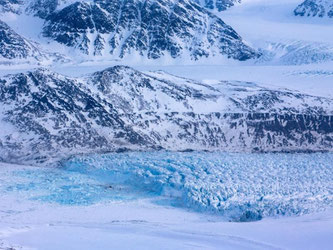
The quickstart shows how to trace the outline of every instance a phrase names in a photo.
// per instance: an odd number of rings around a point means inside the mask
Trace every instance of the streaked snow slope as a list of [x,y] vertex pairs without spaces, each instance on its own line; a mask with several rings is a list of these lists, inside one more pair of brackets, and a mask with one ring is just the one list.
[[0,79],[0,102],[3,120],[15,127],[15,133],[10,130],[2,131],[0,138],[0,159],[7,162],[27,164],[27,161],[41,164],[58,157],[62,158],[81,153],[112,152],[126,148],[133,150],[155,150],[159,148],[178,151],[187,150],[200,150],[238,152],[317,152],[333,150],[333,125],[332,121],[333,99],[307,95],[286,89],[261,87],[255,83],[247,82],[222,81],[212,85],[207,85],[200,82],[159,72],[144,74],[129,67],[117,66],[100,71],[84,78],[70,78],[42,68],[26,74],[11,75]]
[[[126,153],[115,155],[81,157],[65,162],[61,168],[42,168],[0,164],[0,248],[30,249],[195,249],[328,249],[333,243],[332,188],[330,184],[332,180],[332,154],[296,155],[285,154],[265,155],[249,155],[180,153],[176,154],[164,153],[152,154]],[[206,207],[217,205],[213,197],[219,197],[224,191],[222,207],[234,211],[233,215],[259,207],[264,211],[274,210],[289,215],[303,213],[326,210],[320,213],[313,213],[299,217],[265,218],[259,221],[248,223],[227,222],[233,217],[225,216],[221,212],[209,213],[200,209],[202,213],[192,212],[193,208],[200,210],[191,199],[201,198]],[[181,209],[177,207],[187,207],[191,209]]]

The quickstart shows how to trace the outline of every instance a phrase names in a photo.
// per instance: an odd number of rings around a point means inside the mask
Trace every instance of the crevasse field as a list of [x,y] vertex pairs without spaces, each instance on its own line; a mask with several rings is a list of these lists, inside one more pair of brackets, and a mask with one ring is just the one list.
[[171,249],[277,249],[285,248],[302,249],[327,249],[332,242],[333,174],[332,164],[333,154],[328,153],[306,154],[258,154],[186,152],[182,153],[162,152],[133,152],[75,157],[64,161],[56,167],[26,167],[1,164],[0,187],[2,198],[0,205],[0,236],[2,240],[2,248],[16,247],[20,249],[103,249],[107,248],[144,249],[148,248]]
[[75,158],[65,162],[57,169],[40,169],[15,171],[16,180],[14,185],[9,184],[4,187],[3,192],[17,192],[29,195],[29,199],[66,205],[88,205],[105,200],[118,201],[150,197],[163,198],[161,205],[169,205],[177,207],[185,207],[195,211],[210,212],[217,215],[221,215],[227,220],[244,222],[259,220],[264,217],[286,215],[298,215],[320,211],[332,205],[332,194],[333,170],[330,164],[333,160],[333,154],[263,154],[193,153],[157,153],[124,153]]

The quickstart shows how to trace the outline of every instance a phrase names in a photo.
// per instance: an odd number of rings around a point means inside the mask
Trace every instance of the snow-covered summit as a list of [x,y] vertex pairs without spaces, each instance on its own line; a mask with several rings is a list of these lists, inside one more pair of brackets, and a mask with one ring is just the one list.
[[294,12],[296,14],[294,15],[305,16],[314,16],[323,17],[327,16],[328,17],[333,18],[333,1],[331,0],[306,0],[296,8]]
[[231,27],[227,25],[219,18],[193,2],[186,0],[175,1],[165,0],[149,0],[143,2],[139,0],[118,0],[114,1],[96,0],[92,2],[76,2],[48,16],[43,31],[44,35],[70,47],[77,48],[85,54],[97,56],[111,55],[116,58],[122,58],[128,55],[136,54],[141,57],[155,59],[165,56],[173,58],[185,57],[196,60],[202,57],[210,57],[222,55],[239,60],[245,60],[257,57],[258,53],[244,43],[241,37]]

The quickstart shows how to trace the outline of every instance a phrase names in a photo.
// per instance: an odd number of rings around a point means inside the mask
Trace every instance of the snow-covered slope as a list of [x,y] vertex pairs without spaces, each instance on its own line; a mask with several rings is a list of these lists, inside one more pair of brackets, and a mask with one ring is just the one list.
[[[31,0],[27,1],[27,0],[25,2],[26,12],[29,13],[33,14],[41,18],[46,18],[51,14],[60,9],[70,4],[77,2],[76,0]],[[86,1],[89,2],[88,0]]]
[[186,57],[196,60],[202,57],[210,57],[220,55],[239,60],[245,60],[257,57],[257,53],[243,42],[241,37],[229,26],[225,24],[222,20],[198,5],[186,0],[175,1],[165,0],[150,0],[143,2],[138,0],[114,1],[97,0],[93,3],[77,2],[49,16],[44,27],[43,34],[65,45],[77,48],[86,54],[97,56],[110,54],[117,58],[122,58],[128,55],[135,54],[152,59],[159,58],[166,55],[172,58]]
[[13,30],[4,22],[0,20],[0,57],[7,59],[26,59],[30,57],[34,59],[39,59],[44,55],[39,51],[37,47],[27,40],[22,37]]
[[333,103],[331,99],[306,95],[284,89],[267,89],[252,83],[240,82],[223,82],[210,86],[195,81],[168,75],[162,72],[144,74],[128,67],[116,66],[82,78],[69,78],[44,69],[3,77],[0,86],[0,104],[2,108],[2,126],[10,128],[2,132],[0,140],[2,160],[13,161],[31,160],[42,161],[58,154],[61,156],[83,152],[111,151],[127,148],[140,150],[162,148],[173,150],[185,150],[189,149],[204,150],[249,151],[319,151],[332,149],[333,124],[332,119]]
[[3,139],[0,145],[7,151],[1,154],[2,158],[11,157],[18,150],[21,157],[27,154],[34,154],[36,150],[41,151],[49,151],[56,153],[57,150],[65,148],[70,151],[84,151],[85,148],[91,150],[111,148],[113,143],[118,145],[139,143],[144,144],[145,141],[132,131],[119,117],[117,110],[114,109],[111,103],[93,97],[89,90],[83,86],[75,79],[71,79],[51,72],[47,70],[40,69],[36,71],[14,75],[1,79],[1,103],[4,120],[17,128],[16,132],[9,129],[8,135],[3,135]]
[[[146,58],[155,59],[159,58],[158,62],[170,64],[181,63],[192,64],[194,60],[200,59],[198,63],[221,64],[231,63],[226,57],[243,60],[260,56],[258,60],[253,61],[265,65],[269,64],[288,65],[315,64],[332,61],[333,55],[333,45],[328,29],[330,23],[320,23],[313,19],[302,20],[294,15],[293,11],[299,0],[245,1],[221,13],[209,11],[216,6],[225,6],[229,1],[192,1],[151,0],[147,1],[135,0],[120,1],[92,0],[77,1],[73,0],[60,0],[4,1],[0,5],[6,9],[19,9],[20,15],[11,16],[7,22],[17,33],[36,41],[49,51],[69,55],[74,62],[91,61],[100,62],[120,60],[125,64],[136,62],[152,62]],[[306,6],[325,6],[325,13],[329,14],[329,2],[319,1],[311,4],[307,1],[298,8],[306,10]],[[226,20],[231,26],[225,24],[222,20]],[[37,23],[36,30],[30,30]],[[13,1],[17,4],[8,4]]]
[[268,1],[262,0],[254,1],[248,0],[223,12],[217,14],[221,17],[229,24],[247,41],[256,49],[261,51],[263,55],[259,59],[260,64],[265,65],[297,65],[312,64],[314,68],[320,68],[325,63],[332,63],[333,57],[333,38],[331,30],[332,22],[332,18],[300,18],[294,14],[295,7],[303,1],[295,0],[272,0]]
[[13,65],[20,65],[24,64],[28,66],[27,67],[35,65],[46,65],[55,64],[61,62],[68,62],[71,60],[67,57],[63,56],[63,55],[53,51],[44,50],[41,45],[29,39],[27,39],[16,32],[8,25],[4,22],[0,20],[0,65],[6,67],[13,67]]
[[306,0],[296,8],[294,12],[296,14],[294,15],[305,16],[309,16],[328,17],[333,18],[333,1],[331,0]]
[[102,71],[94,73],[87,79],[90,86],[94,86],[97,90],[101,92],[106,99],[113,100],[113,105],[124,114],[128,113],[151,112],[163,113],[176,111],[181,112],[198,112],[202,113],[221,112],[226,113],[235,112],[258,113],[262,112],[271,113],[288,113],[297,114],[299,113],[311,115],[333,114],[332,100],[327,98],[323,98],[307,95],[286,89],[272,88],[265,88],[251,82],[219,81],[217,83],[208,85],[200,82],[167,74],[163,71],[151,72],[145,74],[131,68],[123,66],[116,66]]
[[[0,4],[2,11],[17,12],[22,10],[21,6],[24,6],[25,11],[32,13],[38,17],[45,18],[56,11],[76,2],[97,2],[100,0],[94,1],[96,0],[0,0]],[[228,9],[236,4],[241,2],[241,0],[194,0],[192,1],[208,9],[213,10],[222,11]]]

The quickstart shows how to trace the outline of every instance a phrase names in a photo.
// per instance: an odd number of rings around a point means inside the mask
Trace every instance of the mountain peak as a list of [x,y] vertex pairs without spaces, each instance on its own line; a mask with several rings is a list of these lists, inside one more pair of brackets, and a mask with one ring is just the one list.
[[304,2],[297,7],[294,11],[295,15],[304,16],[309,16],[328,17],[333,18],[333,1],[331,0],[305,0]]
[[188,0],[173,1],[169,0],[148,0],[143,2],[138,0],[117,0],[113,1],[97,0],[91,3],[81,2],[76,2],[59,11],[55,12],[47,18],[43,31],[44,36],[48,37],[68,46],[76,48],[85,54],[98,56],[102,55],[117,58],[123,58],[132,54],[136,54],[149,59],[155,59],[165,56],[176,58],[186,57],[194,60],[221,55],[238,60],[245,60],[257,57],[258,53],[243,42],[241,37],[229,26],[224,23],[221,19],[195,3]]

